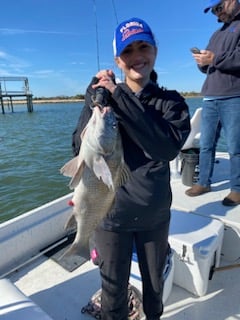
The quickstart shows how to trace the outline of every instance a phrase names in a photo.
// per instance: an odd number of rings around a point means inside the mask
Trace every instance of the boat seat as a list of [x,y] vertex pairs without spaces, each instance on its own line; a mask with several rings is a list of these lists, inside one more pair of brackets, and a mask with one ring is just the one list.
[[0,279],[0,320],[25,320],[29,319],[34,320],[51,320],[53,319],[49,316],[37,305],[29,298],[24,295],[9,279],[3,278],[5,279]]
[[191,118],[191,130],[189,135],[185,143],[182,148],[182,150],[199,147],[200,136],[201,134],[200,128],[201,124],[201,116],[202,108],[197,108]]
[[[199,149],[200,147],[200,138],[201,134],[200,130],[201,116],[202,108],[197,108],[191,118],[191,130],[189,135],[186,141],[181,150],[185,150],[193,148],[195,148]],[[179,178],[181,173],[181,152],[180,152],[175,159],[173,159],[170,163],[171,172],[171,176],[174,178]]]

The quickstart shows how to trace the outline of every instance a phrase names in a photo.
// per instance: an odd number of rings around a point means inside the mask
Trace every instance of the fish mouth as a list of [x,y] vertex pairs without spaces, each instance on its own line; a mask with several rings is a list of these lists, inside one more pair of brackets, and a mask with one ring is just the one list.
[[97,112],[101,114],[105,114],[112,111],[112,108],[109,106],[105,106],[97,105],[93,107],[95,108],[93,109],[97,110]]
[[110,106],[103,106],[105,107],[101,107],[100,110],[101,113],[104,114],[111,112],[112,112],[112,110]]

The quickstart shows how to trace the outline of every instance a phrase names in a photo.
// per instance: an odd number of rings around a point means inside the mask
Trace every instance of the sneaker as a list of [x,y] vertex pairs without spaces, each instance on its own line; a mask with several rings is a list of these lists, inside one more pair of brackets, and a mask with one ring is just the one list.
[[211,190],[210,186],[205,187],[198,184],[196,184],[191,187],[191,188],[186,190],[185,193],[187,195],[191,197],[193,197],[198,196],[211,191]]
[[222,204],[225,206],[236,206],[240,204],[240,192],[232,191],[231,191],[228,196],[223,199]]

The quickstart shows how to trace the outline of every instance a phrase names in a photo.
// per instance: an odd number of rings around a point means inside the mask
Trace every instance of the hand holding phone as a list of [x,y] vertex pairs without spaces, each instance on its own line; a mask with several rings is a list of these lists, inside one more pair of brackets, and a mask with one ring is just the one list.
[[200,54],[201,52],[199,48],[195,47],[194,47],[190,49],[191,52],[195,54]]

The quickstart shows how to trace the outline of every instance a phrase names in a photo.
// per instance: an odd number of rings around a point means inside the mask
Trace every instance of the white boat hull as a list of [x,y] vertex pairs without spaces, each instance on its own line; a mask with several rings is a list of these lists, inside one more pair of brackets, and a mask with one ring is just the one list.
[[64,230],[64,226],[71,212],[72,208],[68,206],[67,202],[71,198],[71,194],[69,194],[28,212],[20,216],[5,222],[0,225],[0,253],[4,252],[4,259],[1,259],[0,264],[0,276],[2,276],[17,268],[33,257],[39,254],[42,249],[62,238],[66,235],[66,231]]

